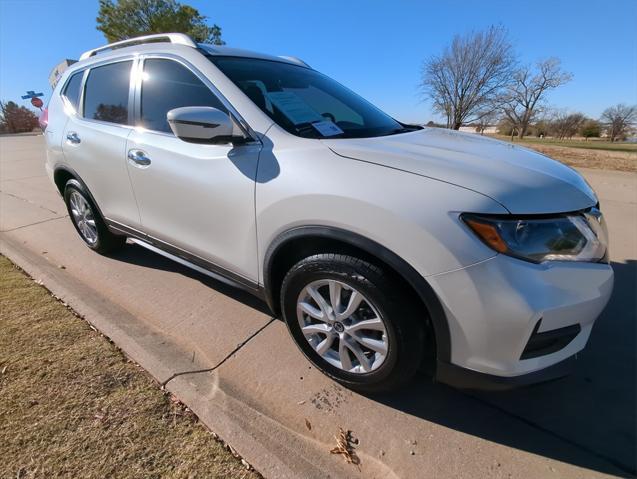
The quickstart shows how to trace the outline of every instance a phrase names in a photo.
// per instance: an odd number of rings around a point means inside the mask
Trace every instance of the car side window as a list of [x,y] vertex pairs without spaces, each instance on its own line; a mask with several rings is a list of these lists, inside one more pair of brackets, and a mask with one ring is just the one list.
[[190,70],[178,62],[166,59],[156,59],[152,58],[144,60],[144,70],[141,94],[141,126],[150,130],[165,132],[171,132],[167,119],[167,114],[171,109],[190,106],[208,106],[216,108],[227,113],[227,109],[210,89]]
[[68,81],[65,87],[63,92],[63,96],[69,101],[76,111],[78,111],[79,100],[82,80],[85,71],[81,71],[72,75]]
[[120,124],[129,124],[128,117],[128,110],[129,92],[132,61],[122,61],[90,69],[85,88],[84,97],[84,118]]

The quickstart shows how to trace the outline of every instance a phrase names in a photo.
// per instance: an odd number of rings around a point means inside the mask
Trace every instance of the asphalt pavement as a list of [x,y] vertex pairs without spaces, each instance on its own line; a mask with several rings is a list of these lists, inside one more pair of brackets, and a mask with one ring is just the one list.
[[[636,385],[637,173],[596,170],[580,170],[598,193],[610,228],[612,265],[616,273],[615,289],[609,304],[595,326],[588,347],[580,354],[573,375],[558,381],[503,393],[479,393],[454,390],[421,375],[407,389],[391,395],[363,396],[340,387],[315,370],[297,350],[281,321],[270,317],[265,306],[249,294],[201,275],[131,243],[112,256],[99,256],[84,246],[69,221],[63,202],[44,172],[44,144],[42,136],[0,136],[0,250],[106,335],[188,405],[211,428],[267,477],[414,477],[522,477],[526,478],[632,476],[636,470]],[[330,454],[340,427],[351,430],[358,441],[359,466],[348,464],[339,456]]]

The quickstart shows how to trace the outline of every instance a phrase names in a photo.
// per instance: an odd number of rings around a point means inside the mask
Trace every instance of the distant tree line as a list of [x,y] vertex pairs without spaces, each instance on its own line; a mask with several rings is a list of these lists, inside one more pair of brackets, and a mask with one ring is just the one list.
[[441,54],[430,57],[423,63],[420,86],[425,98],[431,101],[434,110],[446,119],[445,127],[458,130],[462,125],[472,124],[481,133],[490,125],[498,122],[501,133],[522,138],[529,133],[567,139],[578,134],[588,139],[604,134],[612,141],[625,138],[637,123],[637,106],[616,105],[605,110],[599,119],[590,119],[579,113],[551,113],[546,101],[547,93],[571,81],[574,75],[562,69],[560,60],[556,58],[545,58],[533,64],[519,64],[506,29],[501,26],[492,26],[486,30],[455,36]]
[[[576,136],[586,139],[606,136],[611,142],[624,140],[632,133],[637,120],[637,107],[620,104],[606,109],[599,119],[590,118],[579,112],[555,111],[547,110],[528,127],[525,134],[540,137],[550,137],[560,139],[570,139]],[[505,116],[501,118],[497,126],[499,134],[510,136],[518,136],[518,124]],[[475,125],[476,131],[480,132],[480,125]]]

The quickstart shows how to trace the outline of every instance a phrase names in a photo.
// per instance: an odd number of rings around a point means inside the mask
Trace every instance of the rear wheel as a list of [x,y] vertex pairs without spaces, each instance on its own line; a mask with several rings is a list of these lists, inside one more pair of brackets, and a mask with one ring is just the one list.
[[349,388],[365,392],[376,392],[394,389],[411,379],[421,364],[425,342],[422,313],[411,298],[393,285],[387,272],[368,262],[351,256],[334,254],[319,254],[302,260],[292,267],[283,281],[281,299],[284,318],[292,335],[300,349],[318,369]]
[[64,198],[70,218],[75,228],[84,242],[92,249],[97,252],[103,254],[117,250],[124,246],[126,239],[124,236],[116,235],[109,231],[98,210],[88,194],[77,180],[69,180],[66,184],[64,192]]

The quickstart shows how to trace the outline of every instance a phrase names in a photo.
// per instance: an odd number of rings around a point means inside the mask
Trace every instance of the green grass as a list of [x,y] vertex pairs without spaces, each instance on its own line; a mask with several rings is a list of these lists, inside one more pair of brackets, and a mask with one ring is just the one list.
[[218,441],[181,402],[160,390],[157,384],[146,372],[126,358],[117,348],[6,259],[0,255],[0,478],[70,477],[85,478],[170,478],[177,477],[244,478],[257,479],[260,475],[249,470]]
[[[514,138],[514,143],[556,146],[575,148],[612,151],[633,153],[637,153],[637,143],[617,142],[612,143],[608,141],[597,139],[591,139],[587,141],[581,140],[561,140],[546,138],[526,137],[521,140]],[[511,137],[499,135],[494,135],[499,139],[507,141],[511,141]]]

